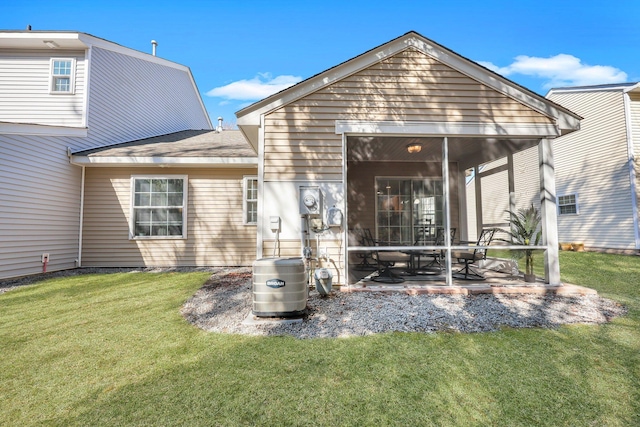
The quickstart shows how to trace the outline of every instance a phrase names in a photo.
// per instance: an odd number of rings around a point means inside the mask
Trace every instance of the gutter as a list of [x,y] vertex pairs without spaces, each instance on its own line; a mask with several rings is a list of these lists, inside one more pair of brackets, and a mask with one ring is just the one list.
[[139,157],[111,156],[107,157],[81,156],[72,155],[70,159],[72,164],[80,166],[107,167],[212,167],[257,167],[258,163],[258,159],[254,157]]

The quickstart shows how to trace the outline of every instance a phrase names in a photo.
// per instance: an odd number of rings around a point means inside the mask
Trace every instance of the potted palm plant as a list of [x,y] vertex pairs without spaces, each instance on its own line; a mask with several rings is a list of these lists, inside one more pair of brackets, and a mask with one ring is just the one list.
[[[501,230],[509,236],[510,240],[501,239],[515,245],[528,246],[537,246],[540,242],[542,233],[540,229],[541,217],[538,209],[532,205],[530,207],[519,209],[515,212],[509,210],[505,211],[509,214],[510,230]],[[515,252],[519,258],[524,254],[526,264],[524,278],[526,282],[535,282],[535,275],[533,270],[534,260],[534,249],[524,249]]]

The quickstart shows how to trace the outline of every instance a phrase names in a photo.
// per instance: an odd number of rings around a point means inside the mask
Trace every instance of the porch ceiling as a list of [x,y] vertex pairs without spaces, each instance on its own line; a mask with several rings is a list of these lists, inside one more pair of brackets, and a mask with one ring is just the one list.
[[[439,162],[442,157],[442,137],[368,136],[348,136],[347,141],[347,161],[426,162]],[[517,152],[538,145],[539,139],[512,139],[449,137],[449,161],[458,163],[460,169],[464,169],[504,157],[508,154]],[[409,153],[406,146],[412,143],[422,143],[422,150],[418,153]]]

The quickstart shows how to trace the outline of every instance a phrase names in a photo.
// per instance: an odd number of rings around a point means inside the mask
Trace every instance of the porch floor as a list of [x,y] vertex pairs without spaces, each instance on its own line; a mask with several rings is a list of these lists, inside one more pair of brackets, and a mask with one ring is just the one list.
[[380,283],[372,280],[372,276],[378,273],[369,271],[364,277],[352,276],[351,284],[340,288],[341,292],[400,292],[410,294],[455,294],[464,295],[487,294],[544,294],[564,296],[598,295],[596,290],[564,282],[561,286],[545,284],[539,277],[535,283],[524,282],[523,277],[494,271],[482,268],[481,273],[485,276],[485,280],[481,281],[453,279],[453,283],[450,287],[446,285],[444,275],[410,275],[402,274],[402,269],[397,269],[396,273],[405,281],[397,284]]

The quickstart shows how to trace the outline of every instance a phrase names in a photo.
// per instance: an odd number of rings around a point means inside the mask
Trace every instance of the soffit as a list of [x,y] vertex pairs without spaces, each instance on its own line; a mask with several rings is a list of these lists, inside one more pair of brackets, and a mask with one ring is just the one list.
[[[383,136],[349,136],[347,140],[347,162],[440,162],[442,158],[442,137],[405,137]],[[463,169],[501,158],[507,155],[535,146],[539,143],[539,139],[515,138],[478,138],[448,137],[448,153],[450,162],[458,163],[460,168]],[[418,143],[422,145],[422,150],[418,153],[409,153],[406,146],[412,143]]]

